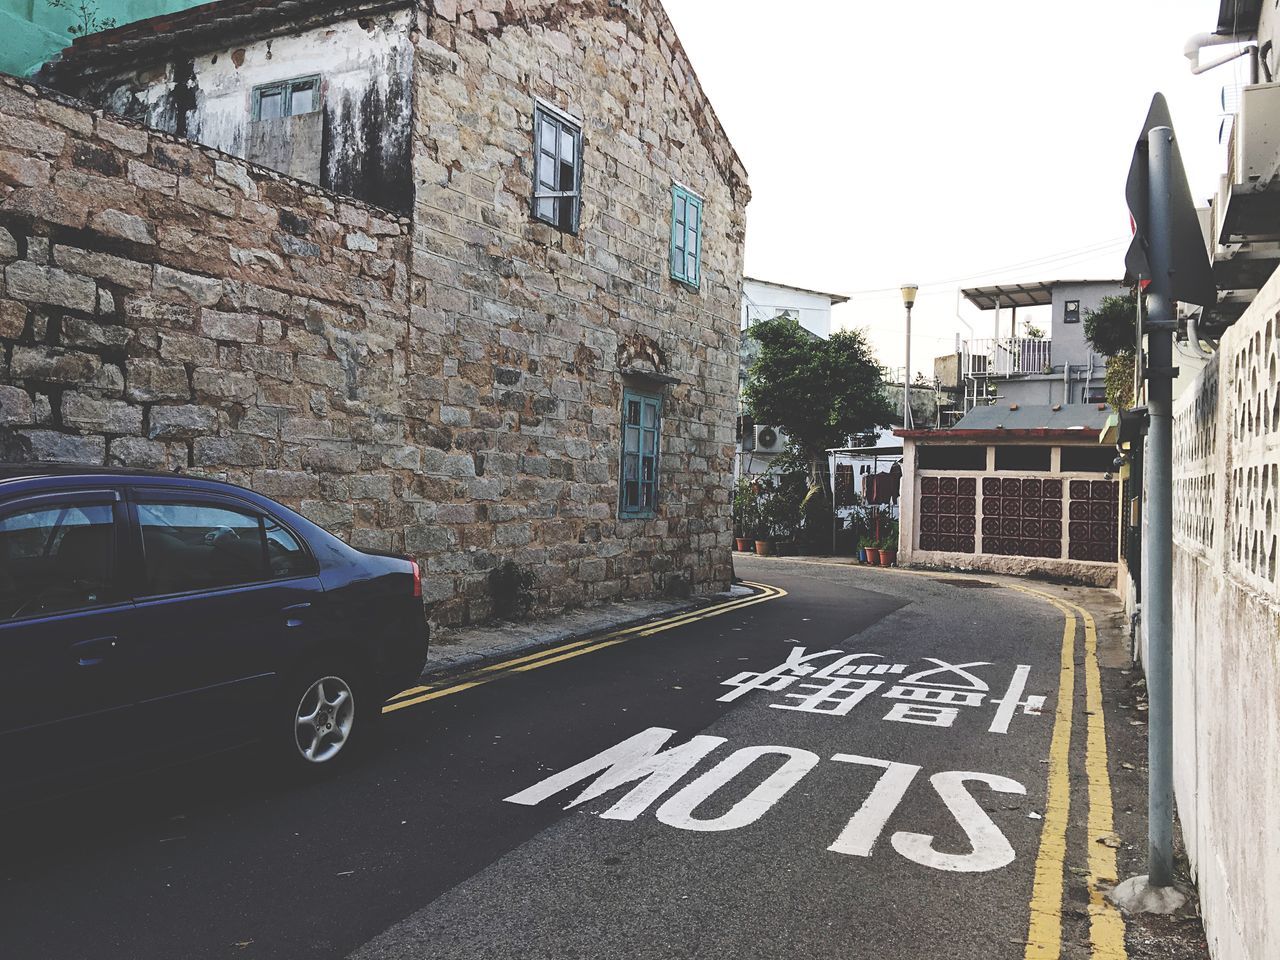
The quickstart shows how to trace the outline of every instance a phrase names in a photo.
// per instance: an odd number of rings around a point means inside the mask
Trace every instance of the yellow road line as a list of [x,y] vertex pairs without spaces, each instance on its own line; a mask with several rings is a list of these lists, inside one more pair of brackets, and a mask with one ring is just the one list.
[[[1101,841],[1114,835],[1114,818],[1100,674],[1097,658],[1097,633],[1095,620],[1086,609],[1069,601],[1060,601],[1079,613],[1084,623],[1084,663],[1086,698],[1086,750],[1085,765],[1089,811],[1087,826],[1089,889],[1090,938],[1094,960],[1125,960],[1127,953],[1124,942],[1124,922],[1116,906],[1106,898],[1103,886],[1114,886],[1118,879],[1115,848]],[[1027,591],[1055,602],[1059,601],[1034,591]]]
[[[626,636],[633,634],[645,635],[644,631],[659,625],[664,629],[720,612],[726,612],[731,609],[762,600],[759,594],[727,601],[699,611],[688,611],[677,614],[665,620],[652,621],[613,632],[601,637],[590,637],[569,642],[559,646],[543,649],[530,654],[503,661],[476,669],[473,674],[484,674],[508,670],[528,662],[550,657],[561,652],[594,644],[603,639]],[[420,693],[437,689],[437,685],[423,685],[407,689],[392,696],[388,702],[395,702]],[[778,588],[742,581],[769,594],[765,599],[771,599]]]
[[507,672],[524,672],[619,644],[631,639],[648,636],[787,595],[787,591],[777,587],[746,581],[742,583],[761,590],[761,594],[731,600],[695,611],[678,614],[664,620],[654,621],[623,629],[597,637],[574,641],[552,648],[487,666],[457,678],[450,686],[438,688],[428,685],[411,688],[392,697],[381,711],[386,714],[470,689],[501,677]]
[[[774,599],[778,596],[786,595],[784,591],[751,598],[718,608],[712,608],[696,616],[670,621],[662,621],[644,626],[635,636],[643,637],[675,628],[696,620],[707,619],[748,606]],[[634,637],[622,637],[614,639],[607,639],[587,647],[533,663],[514,668],[519,672],[529,671],[540,667],[570,659],[578,656],[621,643]],[[781,588],[767,588],[771,590],[778,590]]]
[[[1057,708],[1050,752],[1048,801],[1036,866],[1025,960],[1057,960],[1061,953],[1061,920],[1066,846],[1065,833],[1069,810],[1069,752],[1075,679],[1074,642],[1077,612],[1084,625],[1084,665],[1086,696],[1086,743],[1085,766],[1089,812],[1087,824],[1091,956],[1097,960],[1128,960],[1124,940],[1124,921],[1117,908],[1106,898],[1101,886],[1115,884],[1117,871],[1115,849],[1099,841],[1114,834],[1114,818],[1100,674],[1097,659],[1097,636],[1095,618],[1082,606],[1017,584],[988,582],[996,586],[1005,586],[1050,603],[1066,617]],[[956,575],[941,571],[887,568],[892,572],[938,579],[953,579]],[[855,565],[818,561],[817,565],[851,567]]]
[[1039,850],[1035,864],[1029,926],[1024,960],[1058,960],[1061,951],[1066,835],[1070,804],[1069,760],[1075,680],[1075,644],[1076,618],[1068,609],[1050,600],[1065,616],[1060,662],[1060,674],[1049,760],[1047,797]]

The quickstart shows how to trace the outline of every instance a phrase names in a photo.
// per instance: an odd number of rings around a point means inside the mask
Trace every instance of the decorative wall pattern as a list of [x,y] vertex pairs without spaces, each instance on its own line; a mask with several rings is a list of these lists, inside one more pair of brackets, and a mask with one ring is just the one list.
[[1069,487],[1068,557],[1072,559],[1106,562],[1116,562],[1118,549],[1118,506],[1119,484],[1115,480],[1070,480]]
[[[1182,746],[1175,752],[1174,779],[1186,848],[1195,872],[1211,954],[1220,960],[1280,957],[1280,912],[1252,909],[1260,896],[1270,903],[1280,892],[1280,851],[1258,840],[1275,834],[1275,810],[1280,808],[1280,781],[1274,761],[1280,750],[1280,668],[1280,548],[1280,386],[1277,382],[1280,347],[1280,273],[1275,273],[1239,319],[1223,333],[1216,352],[1196,377],[1187,379],[1175,404],[1173,464],[1174,485],[1173,622],[1174,741]],[[1142,650],[1149,644],[1148,623],[1142,622]]]
[[983,478],[982,523],[982,552],[988,554],[1061,559],[1062,554],[1062,504],[1063,480],[1054,478],[996,476]]
[[1275,515],[1280,503],[1280,387],[1277,381],[1277,345],[1275,335],[1277,315],[1260,324],[1230,356],[1231,376],[1227,394],[1231,401],[1233,435],[1228,513],[1231,532],[1227,542],[1228,560],[1242,574],[1273,587],[1280,585],[1277,575],[1277,562],[1280,557],[1280,526]]
[[946,477],[926,476],[921,479],[921,494],[919,514],[919,542],[921,550],[937,550],[973,554],[976,549],[977,477]]
[[1217,485],[1213,462],[1217,450],[1218,364],[1216,358],[1203,372],[1203,388],[1173,422],[1173,517],[1175,539],[1207,549],[1214,547],[1218,525],[1217,510]]

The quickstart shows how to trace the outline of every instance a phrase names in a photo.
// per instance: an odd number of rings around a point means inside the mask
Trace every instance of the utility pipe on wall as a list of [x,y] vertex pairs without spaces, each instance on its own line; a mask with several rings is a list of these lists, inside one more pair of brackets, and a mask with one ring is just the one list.
[[1229,53],[1203,64],[1199,62],[1199,53],[1204,47],[1228,44],[1241,44],[1253,39],[1253,35],[1229,35],[1203,33],[1190,36],[1184,47],[1184,54],[1190,63],[1191,71],[1194,75],[1199,75],[1246,55],[1252,55],[1250,70],[1250,84],[1257,84],[1259,79],[1259,61],[1257,44],[1253,44]]

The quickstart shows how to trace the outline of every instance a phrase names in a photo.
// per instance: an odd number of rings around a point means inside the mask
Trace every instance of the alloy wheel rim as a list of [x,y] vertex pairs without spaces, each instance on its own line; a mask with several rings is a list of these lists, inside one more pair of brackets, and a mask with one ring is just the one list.
[[339,677],[327,676],[314,682],[302,696],[295,712],[295,744],[304,760],[318,764],[330,761],[340,753],[349,740],[354,718],[354,698],[349,684]]

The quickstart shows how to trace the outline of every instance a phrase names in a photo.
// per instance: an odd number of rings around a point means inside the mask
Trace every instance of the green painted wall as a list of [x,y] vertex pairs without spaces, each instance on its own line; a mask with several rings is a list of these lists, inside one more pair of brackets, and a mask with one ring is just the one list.
[[[75,21],[66,11],[50,7],[46,0],[0,0],[0,71],[18,75],[31,74],[72,40],[66,29]],[[114,18],[119,25],[188,8],[207,0],[95,0],[99,18]]]

